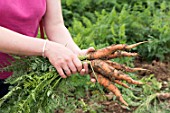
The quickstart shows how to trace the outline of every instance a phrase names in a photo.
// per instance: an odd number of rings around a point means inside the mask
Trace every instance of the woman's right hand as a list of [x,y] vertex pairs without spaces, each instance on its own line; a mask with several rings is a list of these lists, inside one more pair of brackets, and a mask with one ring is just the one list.
[[47,41],[47,42],[44,53],[45,57],[47,57],[52,65],[55,67],[59,74],[62,78],[67,78],[65,77],[72,75],[70,74],[75,74],[76,72],[80,72],[82,69],[82,64],[80,60],[79,59],[76,54],[75,54],[70,50],[63,45],[61,44],[50,41]]

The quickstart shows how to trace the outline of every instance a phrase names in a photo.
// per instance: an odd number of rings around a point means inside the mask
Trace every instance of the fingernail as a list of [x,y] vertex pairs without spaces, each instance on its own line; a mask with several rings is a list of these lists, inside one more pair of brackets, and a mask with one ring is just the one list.
[[85,72],[85,69],[82,69],[83,72]]
[[91,79],[91,82],[96,82],[96,80],[95,79]]

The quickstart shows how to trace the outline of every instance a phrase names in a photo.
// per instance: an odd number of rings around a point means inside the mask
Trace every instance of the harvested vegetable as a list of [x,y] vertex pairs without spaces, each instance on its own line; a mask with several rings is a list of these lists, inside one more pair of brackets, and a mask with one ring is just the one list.
[[108,64],[114,68],[120,70],[128,72],[132,72],[141,71],[147,71],[147,69],[139,68],[131,68],[121,64],[114,62],[113,62],[109,60],[106,61],[107,63]]
[[113,79],[124,80],[128,82],[128,83],[140,85],[140,84],[144,84],[141,82],[133,80],[130,76],[129,76],[120,71],[119,71],[112,67],[104,61],[102,60],[93,60],[92,63],[91,63],[95,71],[102,74],[103,76],[107,77],[112,80],[112,79],[115,80]]
[[132,53],[124,51],[117,51],[112,54],[108,55],[105,59],[111,59],[121,57],[134,57],[139,55],[136,53]]
[[127,106],[129,105],[124,101],[124,100],[118,88],[113,84],[112,83],[109,79],[106,78],[102,75],[98,73],[96,73],[97,77],[97,79],[100,85],[101,84],[102,85],[115,94],[115,95],[121,102]]
[[143,71],[147,71],[146,69],[140,68],[131,68],[127,66],[114,62],[109,59],[111,59],[119,57],[134,57],[139,55],[136,53],[132,53],[124,51],[124,50],[128,50],[133,48],[143,43],[148,42],[146,41],[143,42],[141,42],[134,44],[130,45],[122,44],[112,45],[95,51],[90,53],[84,57],[81,56],[80,59],[83,60],[85,59],[90,61],[91,72],[93,72],[96,77],[96,78],[99,83],[100,84],[105,87],[110,91],[114,93],[115,95],[120,101],[121,102],[127,106],[129,105],[124,101],[124,100],[120,92],[116,86],[113,84],[115,83],[127,88],[131,89],[128,85],[122,82],[121,80],[125,81],[130,84],[142,85],[143,83],[139,81],[133,80],[131,77],[124,73],[125,72],[130,72]]
[[98,50],[94,52],[92,52],[85,56],[81,57],[81,59],[84,59],[91,60],[95,59],[108,58],[106,57],[113,53],[119,50],[129,50],[137,46],[146,42],[148,41],[143,41],[145,42],[141,42],[134,44],[130,45],[122,44],[118,44],[109,46]]

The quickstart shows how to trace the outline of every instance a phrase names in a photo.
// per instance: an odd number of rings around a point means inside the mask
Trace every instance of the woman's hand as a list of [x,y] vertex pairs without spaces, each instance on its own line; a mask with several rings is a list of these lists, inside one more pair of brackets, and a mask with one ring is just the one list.
[[[92,47],[87,48],[89,49],[84,49],[82,50],[78,53],[76,54],[79,56],[84,56],[88,54],[90,52],[92,52],[96,50]],[[81,71],[80,70],[80,75],[82,75],[89,74],[88,65],[88,63],[87,62],[83,62],[83,67]]]
[[[80,73],[81,75],[88,74],[89,74],[88,65],[88,63],[86,62],[83,63],[83,68]],[[87,49],[81,50],[80,55],[86,55],[91,52],[94,52],[96,50],[92,47],[90,47]],[[96,82],[96,80],[93,75],[93,73],[90,73],[91,81],[92,82]]]
[[51,64],[55,67],[59,74],[62,78],[67,78],[65,77],[72,75],[70,74],[75,74],[76,72],[80,72],[82,69],[82,64],[77,55],[72,52],[72,51],[61,44],[56,43],[51,41],[48,41],[46,45],[46,46],[44,54],[49,60]]
[[[79,55],[83,56],[86,55],[91,52],[95,51],[96,50],[92,47],[87,48],[89,49],[85,49],[81,50],[78,54],[77,52],[78,57]],[[88,65],[88,63],[87,62],[83,62],[83,67],[81,71],[80,70],[80,75],[82,75],[89,74]],[[92,82],[96,82],[96,80],[93,75],[93,73],[90,73],[91,81]]]

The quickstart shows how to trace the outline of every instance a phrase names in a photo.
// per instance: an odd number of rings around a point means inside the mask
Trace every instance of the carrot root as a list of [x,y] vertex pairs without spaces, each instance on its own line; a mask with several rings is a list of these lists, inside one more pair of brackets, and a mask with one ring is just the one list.
[[110,79],[111,80],[117,79],[120,80],[124,80],[128,82],[129,83],[139,85],[144,84],[141,82],[133,80],[130,76],[129,76],[120,71],[119,71],[112,67],[108,64],[102,60],[95,60],[91,61],[91,62],[93,69],[94,67],[95,72],[97,72]]
[[139,45],[147,42],[149,41],[142,41],[144,42],[135,43],[137,44],[128,45],[124,48],[127,50],[128,50],[138,46]]
[[133,53],[122,51],[117,51],[107,56],[105,59],[111,59],[121,57],[135,57],[139,55],[137,53]]
[[115,83],[120,85],[126,88],[130,89],[130,87],[126,84],[122,82],[119,80],[114,80]]
[[[144,42],[140,42],[135,44],[130,45],[122,44],[113,45],[100,49],[93,52],[91,52],[86,55],[86,59],[91,60],[96,59],[100,59],[105,58],[112,53],[113,53],[118,50],[128,50],[133,48],[141,44],[148,42],[149,41],[142,41]],[[125,52],[124,54],[126,54]]]
[[134,80],[129,76],[126,74],[122,72],[124,71],[128,72],[143,71],[147,71],[147,69],[139,68],[133,68],[113,62],[107,59],[111,59],[119,57],[134,57],[139,55],[136,53],[132,53],[124,51],[122,50],[128,50],[133,48],[141,44],[148,42],[149,41],[143,41],[145,42],[141,42],[134,44],[130,45],[122,44],[112,45],[89,53],[85,56],[80,56],[79,59],[84,60],[89,60],[89,67],[90,73],[94,72],[96,76],[95,77],[98,82],[110,91],[113,92],[120,101],[127,106],[129,105],[124,100],[119,90],[112,82],[127,88],[131,89],[129,86],[121,81],[122,80],[126,81],[127,83],[139,85],[143,84],[142,82]]
[[110,91],[114,93],[115,95],[120,101],[121,102],[127,106],[129,105],[126,103],[126,102],[123,98],[119,90],[116,86],[111,83],[111,81],[110,81],[106,78],[102,76],[102,75],[97,73],[97,75],[96,73],[99,84],[103,85],[105,87]]
[[119,64],[115,62],[109,61],[111,60],[108,60],[104,61],[114,68],[120,70],[128,72],[132,72],[141,71],[147,71],[147,69],[139,68],[131,68],[124,65]]

